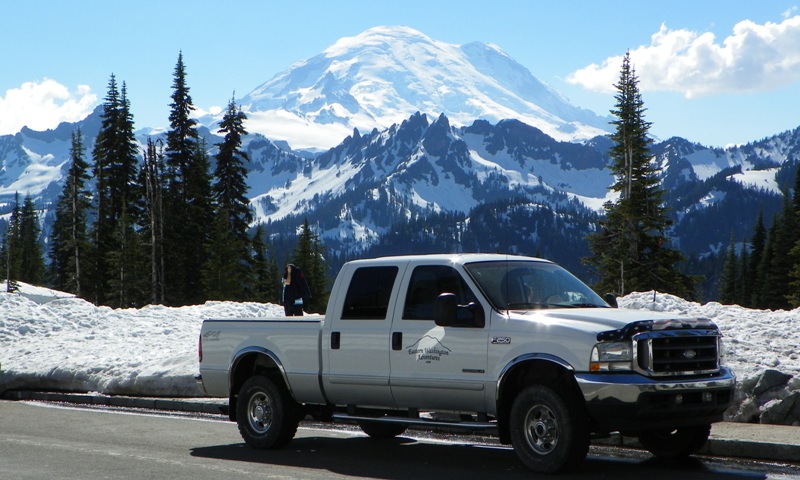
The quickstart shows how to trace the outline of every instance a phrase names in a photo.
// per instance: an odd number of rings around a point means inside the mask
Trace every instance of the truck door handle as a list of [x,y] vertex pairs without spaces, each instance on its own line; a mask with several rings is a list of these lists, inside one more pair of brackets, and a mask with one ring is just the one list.
[[340,332],[332,332],[331,335],[331,349],[340,349]]
[[393,332],[392,335],[392,350],[397,351],[403,350],[402,349],[402,332]]

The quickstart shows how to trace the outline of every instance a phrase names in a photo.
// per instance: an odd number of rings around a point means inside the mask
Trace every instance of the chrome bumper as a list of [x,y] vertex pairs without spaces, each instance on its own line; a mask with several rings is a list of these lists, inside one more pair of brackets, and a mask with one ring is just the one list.
[[596,430],[602,432],[634,432],[658,428],[667,428],[714,423],[722,420],[724,413],[732,402],[736,376],[729,368],[722,368],[719,374],[697,379],[659,377],[651,378],[634,373],[576,374],[576,379],[583,394],[587,408],[594,421]]

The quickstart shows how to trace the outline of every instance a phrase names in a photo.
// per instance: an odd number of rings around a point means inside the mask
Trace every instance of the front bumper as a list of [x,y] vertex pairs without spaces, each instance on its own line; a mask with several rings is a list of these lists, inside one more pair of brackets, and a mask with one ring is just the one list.
[[600,433],[620,432],[624,434],[635,434],[641,431],[707,424],[721,421],[725,412],[733,400],[735,376],[731,370],[723,367],[718,374],[700,378],[651,378],[634,373],[576,374],[576,378],[584,397],[587,408],[594,422],[593,431]]

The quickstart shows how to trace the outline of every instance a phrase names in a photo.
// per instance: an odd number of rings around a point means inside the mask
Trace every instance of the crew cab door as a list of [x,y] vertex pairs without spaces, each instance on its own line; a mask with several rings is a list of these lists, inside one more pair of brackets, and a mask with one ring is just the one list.
[[408,269],[394,313],[391,329],[392,339],[391,362],[391,384],[393,397],[398,408],[441,409],[486,412],[485,394],[487,378],[488,325],[468,327],[439,327],[434,322],[434,302],[440,293],[454,293],[460,305],[475,303],[476,309],[485,309],[464,277],[450,265],[433,264],[427,265],[422,264]]
[[331,324],[325,326],[321,339],[323,356],[328,361],[323,364],[323,384],[327,399],[331,403],[343,405],[394,406],[389,383],[390,364],[389,360],[392,300],[396,298],[404,265],[394,265],[361,266],[344,270],[340,274],[346,292],[333,292],[325,321]]

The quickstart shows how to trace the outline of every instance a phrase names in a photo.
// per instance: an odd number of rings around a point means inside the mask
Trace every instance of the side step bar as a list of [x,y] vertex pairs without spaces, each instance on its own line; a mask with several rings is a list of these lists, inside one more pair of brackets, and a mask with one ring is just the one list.
[[492,431],[497,432],[497,422],[461,421],[449,421],[430,418],[417,418],[390,416],[375,417],[354,415],[342,413],[334,413],[331,418],[337,422],[345,423],[374,422],[400,424],[411,426],[429,428],[452,428],[488,432]]

